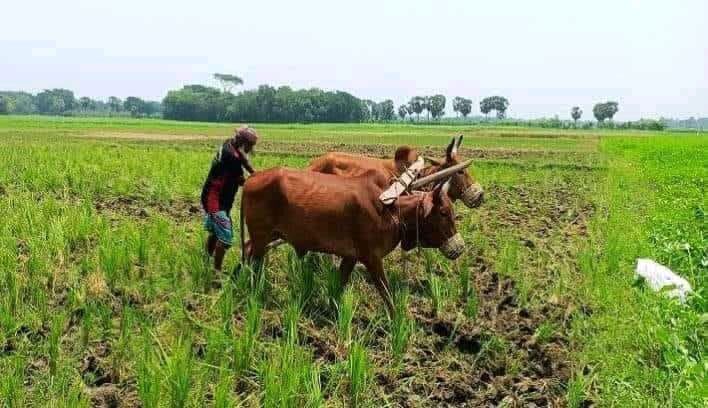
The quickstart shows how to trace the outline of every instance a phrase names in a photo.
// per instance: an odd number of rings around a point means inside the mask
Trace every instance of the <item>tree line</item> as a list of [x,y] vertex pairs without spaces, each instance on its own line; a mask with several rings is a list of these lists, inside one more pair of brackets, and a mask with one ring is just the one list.
[[131,96],[123,100],[114,96],[109,97],[107,101],[98,100],[87,97],[76,98],[73,91],[66,89],[56,88],[45,90],[34,95],[26,92],[0,92],[0,114],[32,114],[78,116],[121,116],[144,117],[161,117],[162,111],[162,106],[160,102],[144,100],[138,97]]
[[[275,87],[268,85],[261,85],[255,89],[232,93],[234,88],[243,84],[243,79],[233,74],[216,73],[212,77],[219,83],[220,88],[201,85],[187,85],[177,90],[170,90],[162,102],[148,101],[132,96],[122,100],[114,95],[103,101],[82,97],[77,99],[72,91],[60,88],[45,90],[35,95],[24,92],[0,92],[0,114],[28,114],[157,117],[176,120],[216,122],[289,123],[339,122],[344,123],[368,122],[422,121],[421,115],[425,114],[426,121],[440,123],[445,114],[447,100],[444,95],[414,96],[408,102],[397,107],[391,99],[376,102],[368,99],[360,99],[344,91],[327,91],[316,88],[295,90],[287,86]],[[510,103],[506,97],[495,95],[480,99],[479,112],[484,115],[484,121],[490,121],[489,114],[495,112],[494,123],[500,125],[519,125],[564,128],[579,127],[588,128],[594,126],[592,122],[582,120],[583,111],[577,106],[571,107],[570,122],[558,118],[527,120],[505,119]],[[613,100],[595,104],[592,111],[598,127],[660,130],[666,126],[663,121],[645,120],[630,122],[614,123],[612,119],[619,109],[619,104]],[[458,119],[454,122],[477,123],[479,119],[467,119],[473,110],[474,102],[469,98],[458,96],[452,100],[452,108]]]

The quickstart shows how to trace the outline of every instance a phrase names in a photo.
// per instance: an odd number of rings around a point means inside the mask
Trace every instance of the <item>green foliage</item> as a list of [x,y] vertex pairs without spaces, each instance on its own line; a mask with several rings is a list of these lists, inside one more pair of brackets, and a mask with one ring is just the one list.
[[400,105],[398,108],[398,114],[401,120],[404,120],[407,115],[409,114],[408,107],[405,105]]
[[344,344],[349,344],[352,338],[352,322],[357,306],[357,302],[355,294],[352,288],[347,288],[342,295],[338,310],[337,327],[339,338]]
[[472,100],[466,98],[460,97],[455,97],[453,100],[453,110],[458,113],[463,115],[464,119],[468,116],[472,109]]
[[163,116],[168,119],[215,122],[219,121],[240,122],[357,122],[364,120],[362,107],[363,102],[348,93],[339,91],[334,92],[324,91],[315,88],[307,90],[294,90],[285,86],[277,88],[262,84],[255,90],[248,90],[236,95],[213,88],[197,85],[189,85],[180,90],[169,91],[163,102]]
[[415,113],[420,120],[420,115],[425,108],[426,110],[425,104],[426,102],[424,97],[418,96],[414,96],[416,97],[411,98],[408,104],[408,108],[409,114]]
[[598,122],[603,122],[607,119],[612,120],[613,116],[617,113],[618,109],[618,102],[609,101],[604,103],[597,103],[593,108],[593,114]]
[[218,81],[221,85],[224,93],[230,92],[233,87],[243,84],[243,80],[239,77],[235,75],[229,74],[215,73],[213,75],[214,79]]
[[506,116],[506,111],[509,105],[509,101],[505,97],[499,96],[491,96],[483,99],[480,103],[480,110],[485,116],[493,110],[497,112],[496,113],[497,119],[504,119]]
[[427,103],[426,108],[434,119],[441,117],[444,113],[446,104],[446,99],[444,95],[437,95],[431,96],[427,98]]
[[347,365],[350,384],[350,402],[353,407],[357,407],[362,405],[366,398],[366,394],[371,375],[370,370],[370,363],[367,354],[367,350],[357,342],[353,342],[349,350],[348,365]]
[[177,408],[182,408],[186,406],[188,401],[190,391],[192,387],[192,355],[190,342],[181,338],[174,346],[170,355],[165,356],[165,377],[170,399],[170,406]]
[[571,110],[571,117],[576,124],[581,117],[583,112],[578,106],[574,106]]
[[407,349],[410,339],[414,329],[414,322],[408,317],[409,296],[408,292],[404,290],[397,293],[394,299],[394,315],[391,321],[390,332],[390,342],[393,358],[399,363]]
[[249,301],[246,313],[246,320],[241,334],[234,339],[233,369],[237,376],[241,375],[245,371],[249,368],[253,357],[254,349],[260,329],[261,321],[261,307],[258,301],[252,298]]

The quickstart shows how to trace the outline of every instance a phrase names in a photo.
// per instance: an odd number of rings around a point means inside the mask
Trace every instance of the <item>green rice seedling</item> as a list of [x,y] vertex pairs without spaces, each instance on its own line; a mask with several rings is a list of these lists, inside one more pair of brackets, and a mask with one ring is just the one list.
[[298,327],[298,323],[300,319],[302,312],[302,307],[297,300],[291,301],[286,308],[284,319],[285,337],[287,344],[293,346],[299,344]]
[[115,378],[121,378],[122,365],[129,356],[134,318],[132,309],[128,306],[124,306],[119,328],[119,335],[113,344],[111,356],[111,364],[113,376]]
[[312,364],[306,372],[306,375],[309,375],[309,379],[305,379],[306,385],[305,383],[306,393],[308,400],[306,406],[312,408],[325,406],[325,398],[322,390],[321,379],[321,369],[319,364]]
[[18,303],[19,290],[18,289],[16,275],[15,270],[7,269],[4,274],[3,284],[4,288],[0,287],[3,289],[5,300],[9,313],[16,315],[17,311]]
[[312,356],[300,346],[286,340],[274,350],[275,355],[263,362],[263,366],[260,371],[263,383],[263,395],[262,406],[267,407],[283,407],[290,408],[322,406],[322,393],[320,385],[319,370],[312,362]]
[[53,318],[50,331],[48,338],[48,355],[50,374],[52,377],[56,375],[57,371],[58,362],[60,355],[61,338],[63,331],[65,322],[65,318],[62,313],[58,313]]
[[409,296],[407,291],[399,291],[395,297],[394,302],[395,311],[393,318],[390,322],[390,341],[393,357],[396,362],[400,362],[408,346],[414,327],[414,322],[408,316],[408,310]]
[[94,312],[98,317],[100,321],[101,325],[101,336],[100,340],[110,338],[113,327],[113,313],[110,307],[104,303],[100,301],[96,301],[94,304]]
[[234,288],[230,282],[225,282],[221,290],[220,296],[217,302],[217,307],[221,324],[221,326],[226,334],[231,333],[233,318],[233,314],[235,309]]
[[81,344],[83,348],[87,347],[90,341],[91,333],[94,327],[95,321],[95,307],[92,301],[90,300],[84,304],[82,317],[81,324]]
[[165,367],[165,374],[171,407],[181,408],[185,407],[188,401],[189,395],[192,385],[192,356],[190,342],[181,338],[174,347],[170,355],[166,356]]
[[351,340],[352,336],[352,322],[357,306],[357,301],[354,290],[350,287],[345,290],[339,303],[337,323],[337,330],[340,341],[348,345]]
[[233,384],[233,378],[226,367],[221,367],[219,371],[219,378],[213,392],[213,404],[214,408],[230,408],[236,405],[231,391]]
[[112,245],[103,246],[99,249],[99,253],[101,268],[104,274],[106,281],[110,288],[114,288],[122,279],[125,274],[130,270],[130,260],[125,246],[110,244]]
[[470,292],[470,282],[471,268],[464,264],[459,267],[459,271],[458,275],[459,279],[459,286],[458,284],[460,299],[463,303],[468,299]]
[[327,299],[330,307],[334,310],[336,309],[338,303],[340,302],[344,287],[338,268],[334,265],[330,256],[323,256],[319,258],[320,260],[320,271],[322,272],[322,276],[326,276],[326,284],[325,284]]
[[366,398],[370,376],[370,365],[366,349],[356,342],[353,342],[349,350],[348,365],[347,364],[350,387],[350,402],[353,407],[361,406]]
[[148,242],[149,238],[146,231],[141,230],[137,235],[135,244],[137,255],[137,259],[138,265],[141,267],[140,272],[142,276],[144,269],[148,266],[149,260],[149,249]]
[[431,275],[435,273],[435,260],[433,252],[429,250],[422,250],[422,251],[424,262],[425,270],[427,274]]
[[518,241],[512,237],[507,237],[503,241],[499,251],[497,262],[497,268],[498,272],[504,275],[513,277],[518,269],[519,251],[519,245]]
[[315,291],[315,268],[311,256],[313,255],[307,255],[305,260],[299,258],[294,251],[288,251],[287,262],[287,270],[290,295],[291,299],[295,299],[303,306],[308,304]]
[[191,280],[192,290],[197,291],[205,291],[211,283],[215,279],[214,270],[204,258],[203,254],[195,251],[190,251],[190,253],[185,254],[186,260],[186,266],[188,269]]
[[566,390],[566,397],[569,407],[574,408],[581,408],[586,401],[587,393],[587,380],[581,373],[577,373],[574,377],[569,380]]
[[548,342],[554,335],[558,327],[553,323],[545,321],[539,325],[535,331],[534,337],[539,344],[544,344]]
[[232,333],[230,332],[226,332],[220,329],[208,329],[206,332],[206,352],[204,358],[206,363],[212,366],[221,366],[223,362],[228,360],[230,350],[233,344]]
[[444,283],[441,278],[434,274],[429,274],[428,281],[428,295],[431,301],[433,312],[435,316],[441,311],[444,306],[446,294]]
[[246,321],[241,335],[236,337],[234,341],[233,354],[234,373],[239,376],[250,367],[252,356],[257,339],[258,334],[260,330],[261,314],[261,306],[255,298],[250,298],[246,314]]
[[262,303],[265,303],[265,297],[268,290],[267,273],[266,275],[267,268],[263,268],[256,265],[247,264],[243,265],[239,263],[235,269],[236,280],[235,285],[239,293],[242,293],[246,299],[254,297]]
[[465,301],[464,312],[465,316],[469,319],[472,320],[476,319],[478,313],[479,305],[479,298],[474,290],[470,290],[467,296]]
[[0,397],[1,405],[9,408],[20,407],[24,406],[24,392],[23,385],[25,377],[25,359],[20,356],[16,356],[7,360],[0,362],[0,371],[4,372],[4,375],[0,376]]
[[8,306],[8,301],[4,299],[0,299],[0,338],[4,343],[4,338],[7,337],[13,336],[15,332],[18,325],[15,315],[11,310],[11,306]]
[[493,361],[506,355],[509,353],[510,345],[505,339],[495,335],[491,335],[483,342],[479,352],[475,358],[474,362],[483,361]]
[[137,386],[138,395],[142,405],[145,408],[158,408],[160,404],[162,381],[163,375],[154,352],[154,346],[147,336],[143,340],[143,348],[141,358],[138,359],[136,368]]

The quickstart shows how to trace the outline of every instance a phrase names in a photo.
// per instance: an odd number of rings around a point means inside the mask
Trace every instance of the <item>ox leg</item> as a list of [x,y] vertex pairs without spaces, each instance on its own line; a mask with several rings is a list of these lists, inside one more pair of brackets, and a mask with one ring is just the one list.
[[340,265],[340,277],[342,288],[346,287],[349,283],[353,269],[356,264],[356,258],[342,258]]
[[394,309],[391,297],[391,293],[389,285],[383,266],[381,258],[365,263],[367,270],[376,288],[386,305],[390,316],[394,314]]

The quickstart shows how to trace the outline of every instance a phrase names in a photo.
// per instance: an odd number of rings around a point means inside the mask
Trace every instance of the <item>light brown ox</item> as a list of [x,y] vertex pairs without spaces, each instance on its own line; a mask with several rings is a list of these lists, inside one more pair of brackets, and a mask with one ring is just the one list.
[[[417,158],[418,154],[416,150],[409,146],[401,146],[396,151],[394,160],[376,158],[337,152],[331,152],[312,160],[308,169],[315,172],[348,176],[356,176],[361,175],[370,170],[374,170],[383,175],[389,180],[400,175]],[[451,177],[450,198],[454,201],[460,199],[469,208],[476,208],[482,203],[484,194],[482,187],[469,174],[468,170],[462,170]],[[419,177],[424,177],[458,164],[462,162],[458,154],[458,150],[462,142],[463,136],[461,134],[457,139],[453,137],[446,149],[446,156],[442,163],[428,158],[431,163],[420,172]],[[429,184],[428,189],[433,187]]]
[[384,207],[378,198],[388,183],[382,174],[372,171],[356,177],[345,177],[313,172],[280,168],[275,168],[256,173],[247,180],[243,189],[242,204],[244,219],[250,235],[245,251],[247,262],[260,263],[272,241],[281,239],[291,244],[299,255],[312,251],[336,255],[342,258],[340,269],[342,283],[346,284],[356,263],[361,262],[366,268],[370,278],[391,312],[392,306],[388,282],[383,267],[382,259],[400,244],[408,251],[417,245],[430,248],[439,248],[444,255],[451,259],[457,258],[464,250],[464,243],[455,226],[453,206],[447,194],[450,183],[439,184],[433,191],[399,197],[394,205]]

